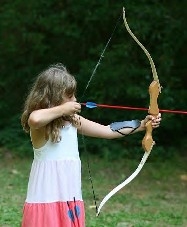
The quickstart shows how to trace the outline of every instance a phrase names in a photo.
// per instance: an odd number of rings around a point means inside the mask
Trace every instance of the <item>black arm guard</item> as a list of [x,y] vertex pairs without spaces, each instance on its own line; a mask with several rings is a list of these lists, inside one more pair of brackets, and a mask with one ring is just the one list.
[[131,120],[131,121],[115,122],[110,124],[110,129],[113,131],[115,131],[123,135],[127,135],[122,133],[119,130],[126,128],[132,128],[132,130],[128,135],[132,133],[134,131],[141,125],[141,121],[137,120]]

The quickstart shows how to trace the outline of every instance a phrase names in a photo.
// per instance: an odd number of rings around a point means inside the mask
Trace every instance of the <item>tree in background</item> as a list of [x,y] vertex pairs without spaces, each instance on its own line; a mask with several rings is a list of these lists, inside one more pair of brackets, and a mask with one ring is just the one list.
[[[0,49],[0,67],[1,71],[0,90],[0,146],[13,148],[18,147],[25,149],[24,138],[19,120],[24,97],[36,74],[51,63],[60,62],[65,64],[71,73],[75,74],[78,80],[78,98],[80,99],[95,65],[106,43],[109,38],[122,11],[122,7],[125,6],[129,25],[135,34],[150,52],[156,65],[163,90],[159,100],[160,108],[169,109],[186,109],[187,92],[185,86],[186,63],[185,59],[187,35],[186,28],[186,17],[185,10],[187,3],[183,1],[156,1],[152,0],[126,1],[117,2],[113,0],[94,1],[82,0],[47,1],[39,0],[26,2],[22,0],[2,1],[0,11],[1,30]],[[147,89],[152,79],[149,63],[142,51],[134,42],[125,29],[121,19],[96,73],[87,91],[83,101],[92,100],[96,102],[115,104],[147,107],[149,99]],[[164,114],[161,128],[155,136],[159,138],[159,143],[165,146],[187,146],[185,139],[185,131],[187,127],[185,117],[181,115]],[[124,111],[98,110],[87,110],[83,108],[84,114],[96,120],[100,118],[105,124],[118,119],[133,118],[141,117],[144,113]],[[102,146],[98,143],[94,146]],[[123,144],[124,140],[118,142]],[[136,142],[132,140],[133,145]]]

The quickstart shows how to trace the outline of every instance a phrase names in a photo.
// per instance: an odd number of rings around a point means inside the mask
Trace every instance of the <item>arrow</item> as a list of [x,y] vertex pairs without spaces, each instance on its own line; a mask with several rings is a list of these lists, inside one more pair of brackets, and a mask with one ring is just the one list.
[[[85,106],[90,109],[91,109],[99,107],[104,108],[119,109],[134,110],[148,111],[150,109],[146,108],[137,107],[125,106],[112,105],[102,104],[97,104],[93,102],[87,102],[85,103],[81,103],[81,105]],[[182,114],[187,114],[187,111],[175,110],[170,110],[160,109],[159,112],[167,113]]]

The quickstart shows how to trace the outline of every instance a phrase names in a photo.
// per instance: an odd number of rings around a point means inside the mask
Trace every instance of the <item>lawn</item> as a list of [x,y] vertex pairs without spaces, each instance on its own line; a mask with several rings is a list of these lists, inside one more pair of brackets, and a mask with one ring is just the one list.
[[[101,211],[99,217],[96,217],[91,186],[89,179],[87,167],[86,158],[82,156],[83,188],[83,194],[85,202],[87,227],[170,227],[174,226],[187,227],[187,158],[177,158],[169,160],[152,161],[151,155],[143,169],[134,181],[116,194],[107,202]],[[23,205],[25,197],[30,166],[32,161],[30,158],[20,159],[9,156],[0,160],[0,227],[19,227],[21,219]],[[131,173],[136,169],[139,160],[120,160],[108,161],[94,156],[90,156],[92,175],[97,202],[97,206],[104,196]]]

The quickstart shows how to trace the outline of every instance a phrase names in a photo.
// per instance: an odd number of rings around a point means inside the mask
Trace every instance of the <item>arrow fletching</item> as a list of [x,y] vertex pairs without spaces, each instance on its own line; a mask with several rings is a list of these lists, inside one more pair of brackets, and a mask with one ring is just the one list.
[[88,108],[92,109],[97,107],[97,104],[93,102],[86,102],[85,106]]

